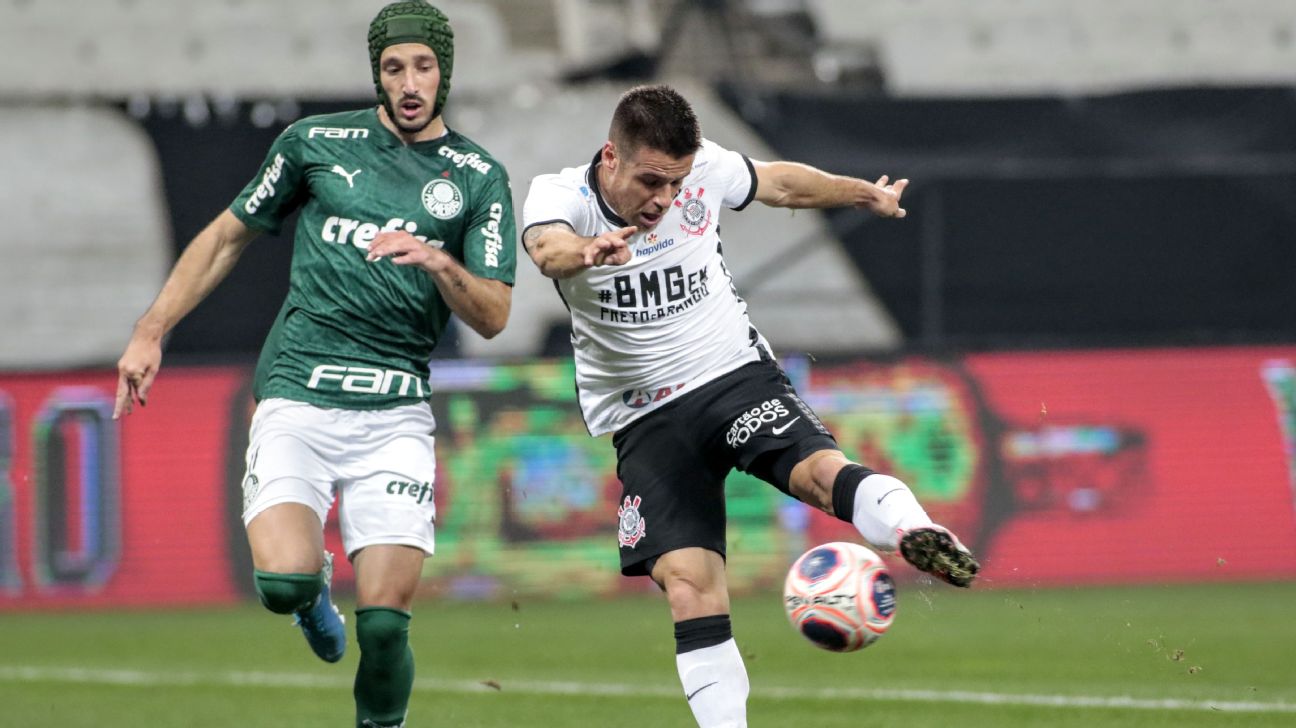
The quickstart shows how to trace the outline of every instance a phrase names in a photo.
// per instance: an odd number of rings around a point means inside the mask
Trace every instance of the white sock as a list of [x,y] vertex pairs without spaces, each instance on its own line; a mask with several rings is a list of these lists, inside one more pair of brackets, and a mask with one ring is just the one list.
[[749,692],[749,683],[741,655],[734,639],[730,638],[723,643],[675,655],[677,667],[686,698],[700,728],[746,728],[746,702]]
[[864,539],[876,548],[894,552],[899,547],[897,530],[933,525],[932,521],[907,485],[902,481],[890,475],[875,473],[863,478],[856,491],[852,521]]

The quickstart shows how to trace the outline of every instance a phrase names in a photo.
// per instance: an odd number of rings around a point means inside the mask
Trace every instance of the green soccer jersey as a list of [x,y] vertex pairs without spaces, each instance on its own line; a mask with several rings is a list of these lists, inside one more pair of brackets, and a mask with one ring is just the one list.
[[438,139],[407,145],[381,123],[374,109],[306,117],[289,126],[273,143],[262,171],[240,194],[229,209],[252,229],[276,233],[289,214],[300,209],[295,235],[288,295],[262,350],[253,389],[257,399],[280,397],[331,408],[376,409],[423,401],[429,397],[428,360],[452,313],[428,273],[416,267],[394,265],[390,260],[366,261],[367,246],[381,231],[404,230],[449,253],[474,275],[513,284],[515,269],[515,226],[507,171],[481,147],[453,130]]

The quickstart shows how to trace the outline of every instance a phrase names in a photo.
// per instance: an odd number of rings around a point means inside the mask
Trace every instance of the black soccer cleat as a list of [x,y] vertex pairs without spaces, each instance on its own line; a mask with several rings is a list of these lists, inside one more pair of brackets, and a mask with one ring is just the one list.
[[970,587],[981,566],[968,550],[945,528],[933,525],[911,529],[903,533],[900,539],[899,549],[904,559],[917,569],[930,574],[952,585],[965,588]]

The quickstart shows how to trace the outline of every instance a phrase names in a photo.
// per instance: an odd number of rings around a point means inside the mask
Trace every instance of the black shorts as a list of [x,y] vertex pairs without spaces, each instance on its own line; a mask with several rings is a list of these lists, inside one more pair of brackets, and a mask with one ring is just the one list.
[[659,555],[685,547],[702,547],[726,555],[724,481],[735,466],[787,492],[792,468],[814,452],[839,446],[811,409],[801,400],[782,370],[773,360],[750,363],[631,423],[613,436],[618,459],[617,470],[622,486],[618,528],[622,573],[628,576],[649,574]]

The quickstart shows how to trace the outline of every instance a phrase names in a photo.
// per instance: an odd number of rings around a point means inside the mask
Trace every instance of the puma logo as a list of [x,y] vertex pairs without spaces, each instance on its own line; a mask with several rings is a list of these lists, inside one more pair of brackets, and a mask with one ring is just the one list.
[[353,172],[348,173],[342,166],[334,164],[331,171],[345,178],[348,183],[349,188],[354,188],[353,178],[363,170],[358,169]]
[[779,436],[800,419],[800,415],[780,426],[771,428],[772,435]]

